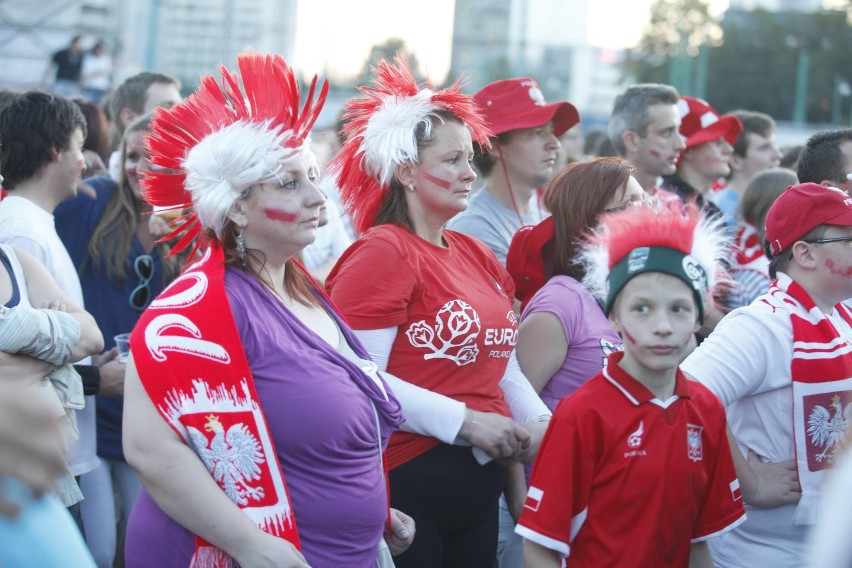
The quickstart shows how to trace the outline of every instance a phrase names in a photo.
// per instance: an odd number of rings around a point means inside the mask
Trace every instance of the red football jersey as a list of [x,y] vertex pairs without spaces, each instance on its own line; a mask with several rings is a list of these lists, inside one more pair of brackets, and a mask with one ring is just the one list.
[[[332,299],[354,329],[399,328],[388,362],[387,372],[416,385],[466,403],[471,409],[511,416],[499,384],[517,339],[517,320],[512,308],[514,285],[509,275],[490,250],[474,238],[448,230],[443,231],[447,248],[436,246],[398,226],[382,225],[371,229],[347,249],[326,281]],[[410,433],[396,432],[392,436],[386,455],[389,467],[394,468],[437,445],[439,440]]]
[[570,568],[587,566],[680,567],[688,566],[690,545],[734,528],[746,518],[726,434],[726,416],[720,401],[703,385],[689,380],[678,370],[673,397],[662,402],[618,365],[624,353],[613,353],[603,371],[558,404],[534,466],[527,499],[517,530],[524,538],[569,556]]

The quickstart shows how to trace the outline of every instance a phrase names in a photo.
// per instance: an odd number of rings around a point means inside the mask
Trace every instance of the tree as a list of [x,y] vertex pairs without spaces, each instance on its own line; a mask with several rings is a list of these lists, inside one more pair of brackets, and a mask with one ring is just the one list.
[[[752,12],[728,11],[724,23],[724,43],[710,51],[707,98],[721,112],[742,108],[764,112],[779,120],[793,120],[797,103],[797,80],[801,82],[799,94],[807,122],[828,123],[831,119],[836,79],[852,82],[852,62],[848,55],[852,49],[852,32],[845,11],[821,11],[813,13],[777,13],[758,10]],[[847,105],[838,116],[849,117]]]
[[[702,45],[716,45],[721,41],[722,33],[720,25],[709,12],[709,0],[655,0],[650,9],[651,13],[650,18],[637,47],[629,55],[625,63],[627,72],[638,82],[675,83],[679,82],[690,83],[688,73],[684,73],[684,62],[697,55]],[[689,84],[674,85],[682,90],[688,90]]]
[[370,55],[361,71],[358,75],[356,81],[355,85],[364,85],[368,84],[372,75],[371,68],[374,67],[383,59],[390,61],[398,54],[402,54],[408,57],[412,71],[418,80],[422,79],[422,75],[420,74],[419,65],[415,54],[407,48],[405,41],[399,38],[388,38],[384,43],[374,45],[371,49]]

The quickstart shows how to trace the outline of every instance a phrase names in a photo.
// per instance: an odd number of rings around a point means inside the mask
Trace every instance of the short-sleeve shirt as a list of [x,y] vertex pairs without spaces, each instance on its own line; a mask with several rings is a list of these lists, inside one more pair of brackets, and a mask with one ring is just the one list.
[[[144,283],[149,287],[148,298],[153,299],[162,292],[167,283],[158,249],[154,248],[150,253],[152,267],[148,278],[143,280],[134,268],[136,258],[147,254],[137,235],[133,235],[123,269],[127,276],[120,285],[110,280],[105,263],[95,263],[89,257],[88,247],[93,234],[117,190],[117,184],[108,177],[88,178],[87,183],[96,191],[96,199],[80,193],[74,199],[63,202],[54,210],[56,231],[68,252],[79,277],[86,309],[94,318],[104,337],[104,347],[106,351],[114,347],[114,335],[131,332],[142,312],[131,307],[129,299],[136,288]],[[100,457],[123,460],[122,437],[123,398],[113,397],[97,395],[97,450]]]
[[543,312],[553,314],[561,323],[568,345],[567,356],[559,369],[541,391],[540,396],[547,407],[553,410],[562,398],[572,393],[587,380],[599,373],[606,364],[609,353],[622,350],[622,341],[612,328],[602,309],[592,295],[574,278],[563,275],[553,276],[532,298],[522,314],[521,323],[531,314]]
[[468,208],[449,221],[447,225],[450,229],[473,236],[481,241],[494,252],[501,264],[505,266],[507,253],[514,235],[522,226],[538,224],[548,215],[541,208],[536,194],[530,200],[530,215],[521,215],[513,209],[506,208],[484,187],[470,199]]
[[[719,323],[713,332],[682,364],[682,370],[703,384],[718,396],[726,407],[731,429],[743,452],[750,449],[767,461],[772,463],[795,459],[791,368],[793,344],[792,326],[788,312],[773,304],[778,302],[766,294],[747,307],[732,311]],[[807,527],[794,525],[793,520],[796,504],[769,509],[747,508],[749,519],[735,530],[713,543],[714,560],[725,566],[787,566],[800,565],[806,553]],[[827,316],[844,337],[852,337],[848,324],[836,312]],[[780,272],[777,279],[789,281],[789,276]]]
[[[499,384],[517,339],[517,321],[512,308],[514,285],[509,275],[490,250],[474,238],[448,230],[442,231],[447,247],[434,245],[399,226],[387,224],[370,229],[344,253],[325,282],[331,297],[353,329],[371,329],[398,328],[386,371],[406,381],[465,403],[474,410],[511,416]],[[438,439],[397,431],[392,436],[386,455],[389,468],[397,467],[437,445]]]
[[720,401],[708,390],[678,372],[673,396],[663,402],[618,366],[624,353],[613,353],[606,368],[558,405],[536,460],[524,509],[516,532],[535,543],[569,556],[571,568],[590,566],[627,566],[636,567],[687,566],[691,543],[703,541],[735,527],[744,520],[743,504],[727,440],[725,413]]
[[67,49],[65,49],[54,53],[52,60],[57,67],[56,72],[56,80],[76,81],[80,78],[83,56],[83,52],[73,52]]

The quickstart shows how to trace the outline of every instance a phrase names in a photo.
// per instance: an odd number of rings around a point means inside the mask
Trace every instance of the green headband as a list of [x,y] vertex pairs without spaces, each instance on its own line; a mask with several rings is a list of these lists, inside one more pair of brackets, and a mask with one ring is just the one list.
[[607,295],[605,311],[608,315],[617,296],[630,279],[640,274],[650,272],[658,272],[671,275],[682,280],[694,291],[697,303],[700,322],[704,322],[705,300],[708,290],[708,278],[705,270],[694,257],[668,247],[653,246],[636,248],[614,265],[606,279]]

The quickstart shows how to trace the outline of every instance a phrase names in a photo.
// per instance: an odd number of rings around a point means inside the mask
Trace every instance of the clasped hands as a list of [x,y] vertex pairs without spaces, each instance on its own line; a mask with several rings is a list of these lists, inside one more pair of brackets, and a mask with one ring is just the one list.
[[468,410],[459,436],[464,439],[472,445],[481,449],[491,458],[506,462],[516,462],[531,463],[534,459],[548,423],[544,422],[534,422],[519,424],[510,418],[494,413]]

